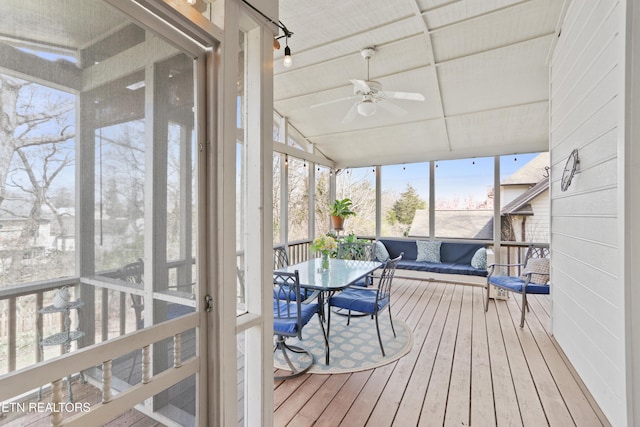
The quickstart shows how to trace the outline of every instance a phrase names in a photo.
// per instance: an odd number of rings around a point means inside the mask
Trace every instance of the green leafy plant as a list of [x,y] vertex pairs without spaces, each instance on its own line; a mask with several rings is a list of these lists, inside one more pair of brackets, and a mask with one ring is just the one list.
[[352,205],[352,201],[348,198],[343,199],[336,199],[333,204],[330,211],[330,215],[341,218],[346,218],[350,216],[354,216],[357,214],[351,210]]

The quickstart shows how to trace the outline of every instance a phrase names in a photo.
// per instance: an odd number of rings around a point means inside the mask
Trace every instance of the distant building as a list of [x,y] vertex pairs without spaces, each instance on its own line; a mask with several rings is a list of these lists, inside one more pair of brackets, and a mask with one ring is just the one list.
[[501,183],[501,198],[502,240],[526,242],[548,242],[550,234],[549,168],[549,153],[541,153],[510,176]]
[[[500,187],[501,205],[501,237],[503,241],[536,242],[548,242],[550,233],[550,212],[548,171],[549,167],[549,153],[541,153],[511,175],[502,182]],[[493,210],[435,210],[435,236],[439,238],[457,238],[493,240]],[[429,209],[417,210],[409,231],[409,237],[430,237],[429,226]]]

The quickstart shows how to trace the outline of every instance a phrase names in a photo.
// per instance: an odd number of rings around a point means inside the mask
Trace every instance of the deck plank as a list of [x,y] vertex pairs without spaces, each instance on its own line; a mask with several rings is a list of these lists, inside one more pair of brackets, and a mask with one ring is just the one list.
[[424,400],[418,426],[441,426],[444,422],[453,366],[453,361],[463,297],[464,287],[458,285],[454,287],[454,291],[445,322],[440,342],[434,362],[431,377]]
[[[407,383],[414,373],[414,368],[420,351],[423,346],[437,308],[444,295],[444,293],[447,288],[444,284],[435,284],[436,288],[428,300],[424,299],[422,300],[425,305],[422,314],[418,316],[413,330],[414,340],[411,351],[397,362],[396,368],[392,377],[387,384],[380,397],[380,404],[375,407],[367,424],[377,427],[388,426],[392,424],[401,401],[407,387]],[[433,286],[435,285],[427,282],[426,286]]]
[[[376,369],[352,406],[343,419],[342,424],[347,426],[360,425],[364,422],[368,421],[370,415],[373,410],[396,367],[397,362],[392,363]],[[409,325],[415,325],[423,313],[421,305],[421,301],[431,298],[437,286],[417,286],[411,296],[414,302],[410,311],[405,309],[398,315]]]
[[463,295],[461,309],[459,319],[452,370],[449,387],[449,394],[447,402],[445,420],[445,425],[465,426],[469,426],[470,420],[471,383],[472,341],[472,328],[473,312],[472,308],[473,300],[473,287],[462,287]]
[[[585,395],[562,356],[558,351],[553,342],[552,337],[548,331],[541,322],[533,322],[527,321],[531,335],[541,352],[574,422],[578,427],[589,426],[596,426],[607,425],[606,419],[599,408],[593,408],[589,398]],[[531,304],[533,314],[537,314],[542,308],[536,299]],[[528,312],[527,317],[532,314]]]
[[513,382],[515,389],[521,416],[524,426],[537,427],[548,423],[541,403],[519,340],[516,333],[516,326],[519,330],[519,323],[520,315],[513,319],[507,308],[507,304],[503,301],[497,301],[495,305],[498,313],[498,317],[502,327],[503,336]]
[[489,354],[489,348],[486,319],[484,307],[484,301],[485,295],[481,288],[473,288],[473,295],[472,314],[473,322],[472,326],[471,359],[471,400],[470,404],[471,408],[470,421],[471,426],[485,427],[495,426],[496,422],[494,402],[494,394],[492,378],[492,366]]
[[[529,329],[533,323],[537,323],[538,319],[533,316],[528,316],[524,329],[515,328],[532,377],[549,424],[559,426],[570,426],[575,424],[570,415],[567,407],[557,387],[541,353],[533,338]],[[514,303],[508,302],[506,305],[510,312],[513,319],[519,321],[521,312],[519,306]]]
[[[545,425],[605,426],[609,424],[579,381],[550,333],[550,299],[546,296],[530,297],[531,312],[527,314],[525,328],[519,328],[520,307],[518,298],[489,303],[489,311],[484,314],[483,288],[433,282],[402,279],[394,281],[393,318],[404,320],[413,332],[413,344],[410,352],[399,360],[373,370],[350,374],[322,375],[306,374],[298,378],[274,384],[274,411],[275,425],[302,426],[334,425],[347,426],[396,426],[416,425],[420,421],[428,425],[489,427],[507,425]],[[533,395],[533,405],[527,401]]]
[[486,313],[486,321],[489,349],[494,397],[494,403],[496,414],[496,421],[498,425],[521,426],[522,422],[512,376],[512,371],[510,367],[502,334],[501,326],[496,309],[496,305],[493,301],[489,301],[489,307]]
[[434,317],[410,378],[396,415],[396,422],[399,425],[417,425],[429,384],[446,322],[447,316],[455,290],[455,286],[446,286],[441,300]]

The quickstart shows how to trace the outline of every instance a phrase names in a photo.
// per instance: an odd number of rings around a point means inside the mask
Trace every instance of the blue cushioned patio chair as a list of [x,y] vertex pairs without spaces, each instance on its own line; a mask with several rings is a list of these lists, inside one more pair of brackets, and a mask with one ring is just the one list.
[[[396,268],[403,254],[400,254],[397,258],[387,261],[378,282],[378,286],[374,288],[365,288],[357,286],[353,287],[349,287],[343,291],[329,297],[328,302],[329,308],[337,307],[348,310],[348,314],[347,325],[349,325],[352,311],[368,314],[375,318],[375,323],[382,356],[386,356],[380,333],[378,315],[382,311],[386,308],[388,309],[390,322],[394,337],[396,336],[395,330],[393,324],[390,306],[391,286]],[[327,319],[327,338],[330,333],[331,309],[329,309]]]
[[[526,311],[529,311],[529,306],[527,300],[527,294],[550,294],[549,275],[549,248],[545,247],[530,245],[527,249],[523,263],[515,264],[492,264],[488,266],[488,270],[485,306],[485,313],[488,309],[489,301],[489,290],[491,285],[501,289],[521,294],[522,295],[520,328],[524,327],[525,315]],[[507,268],[514,267],[522,267],[521,276],[511,276],[499,274],[499,267]]]
[[[297,269],[294,273],[274,272],[273,277],[274,295],[273,302],[274,324],[274,335],[276,339],[273,353],[280,350],[292,374],[274,377],[275,380],[282,380],[291,378],[301,375],[311,367],[314,361],[313,355],[307,350],[301,347],[289,345],[285,342],[288,337],[296,337],[302,341],[302,331],[304,327],[319,310],[317,302],[304,303],[300,295],[301,289]],[[310,362],[300,367],[294,366],[287,351],[307,354]],[[328,349],[328,342],[323,323],[320,319],[320,325],[322,329],[325,341],[325,354]]]

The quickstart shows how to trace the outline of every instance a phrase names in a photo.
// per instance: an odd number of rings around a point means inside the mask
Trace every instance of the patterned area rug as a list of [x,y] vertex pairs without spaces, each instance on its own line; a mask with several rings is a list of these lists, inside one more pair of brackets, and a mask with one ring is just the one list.
[[[317,318],[312,319],[304,328],[302,341],[292,338],[287,338],[287,344],[303,347],[311,352],[314,357],[314,363],[307,373],[328,374],[346,373],[371,369],[391,363],[408,353],[412,346],[412,332],[404,322],[394,317],[393,321],[397,337],[394,338],[389,321],[388,313],[384,312],[379,319],[382,339],[386,355],[382,357],[375,327],[375,320],[369,316],[359,317],[352,317],[350,325],[346,325],[347,317],[332,313],[331,320],[330,343],[330,365],[325,365],[325,355],[324,342],[321,329]],[[274,366],[279,369],[289,370],[280,350],[274,354]],[[294,364],[301,365],[308,361],[308,356],[289,353]]]

